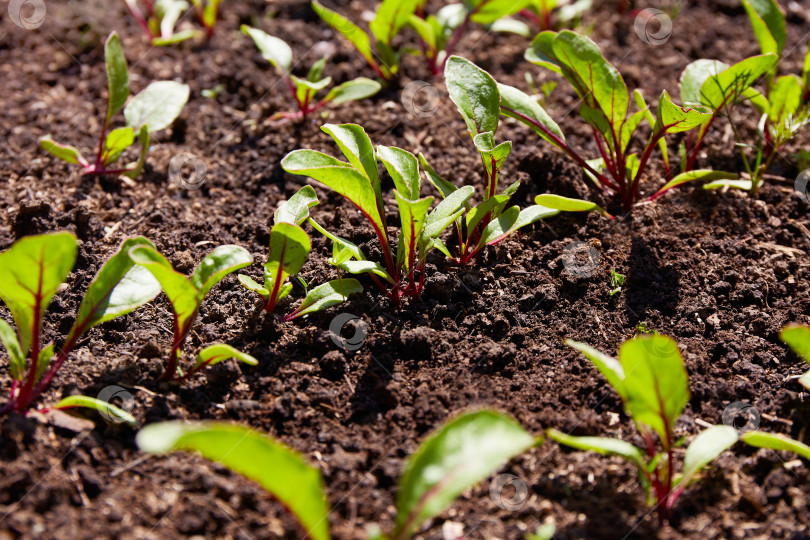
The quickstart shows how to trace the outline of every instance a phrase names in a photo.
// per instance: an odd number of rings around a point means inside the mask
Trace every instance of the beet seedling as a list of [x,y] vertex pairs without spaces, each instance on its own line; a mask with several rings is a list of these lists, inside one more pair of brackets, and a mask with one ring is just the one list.
[[658,334],[648,334],[627,341],[621,346],[617,360],[585,344],[569,340],[565,343],[587,356],[623,400],[626,413],[632,418],[644,441],[644,448],[639,448],[620,439],[600,437],[580,437],[568,435],[553,429],[547,431],[548,437],[568,447],[623,457],[635,465],[649,501],[651,488],[661,525],[667,520],[672,507],[700,470],[738,441],[737,431],[731,426],[715,425],[698,434],[686,449],[681,475],[675,475],[674,450],[681,445],[675,434],[675,425],[689,399],[688,378],[676,341]]
[[[421,180],[417,158],[412,154],[399,148],[380,146],[375,149],[362,127],[352,124],[337,125],[327,124],[321,128],[333,138],[347,159],[348,163],[323,153],[310,150],[295,150],[282,159],[282,168],[289,173],[311,177],[346,198],[359,209],[372,227],[379,241],[384,261],[380,263],[368,260],[359,247],[347,240],[332,235],[310,218],[311,225],[334,242],[333,256],[329,261],[339,268],[353,274],[367,273],[397,306],[405,294],[416,299],[422,291],[428,254],[434,247],[446,252],[439,237],[444,230],[464,213],[463,206],[475,191],[468,186],[451,193],[429,213],[434,197],[420,198]],[[376,158],[383,162],[395,185],[394,193],[399,212],[401,226],[396,252],[393,252],[386,225],[386,216]],[[492,224],[490,236],[497,236],[497,224]]]
[[152,246],[138,246],[131,249],[128,253],[134,262],[149,271],[159,283],[170,302],[174,317],[172,349],[165,369],[159,379],[165,381],[185,380],[203,368],[231,358],[236,359],[250,365],[257,365],[256,359],[225,344],[217,343],[208,346],[199,352],[197,362],[184,374],[180,366],[184,344],[197,317],[203,299],[213,287],[229,274],[252,264],[252,256],[243,248],[233,245],[224,245],[214,249],[211,253],[205,256],[189,278],[174,270],[171,264]]
[[[569,145],[559,127],[536,101],[518,89],[498,83],[502,114],[514,118],[527,125],[544,140],[559,149],[581,167],[598,188],[619,198],[624,212],[630,212],[636,204],[642,200],[641,185],[656,146],[666,150],[665,135],[689,131],[709,121],[711,115],[676,105],[665,90],[661,95],[656,115],[652,115],[639,90],[633,92],[640,110],[629,115],[629,93],[621,75],[603,56],[596,44],[587,37],[566,30],[558,33],[547,31],[537,35],[525,55],[527,60],[560,75],[570,83],[581,100],[580,115],[589,126],[600,156],[589,160]],[[645,199],[655,200],[669,190],[690,181],[737,178],[737,176],[717,171],[697,170],[677,175]],[[645,120],[651,126],[651,132],[640,154],[629,150],[638,126]],[[664,153],[664,167],[669,175],[669,165]]]
[[252,39],[264,58],[273,65],[277,72],[284,80],[290,92],[295,99],[299,110],[293,113],[287,112],[276,113],[273,118],[306,119],[308,115],[315,112],[328,104],[337,105],[352,101],[361,100],[375,95],[382,87],[379,83],[368,78],[360,77],[332,88],[322,99],[316,101],[315,97],[318,92],[327,88],[331,83],[331,77],[321,77],[328,58],[323,58],[312,65],[306,78],[297,77],[291,73],[292,63],[292,50],[287,43],[258,29],[242,25],[241,30]]
[[[378,529],[369,532],[369,537],[375,539],[407,540],[413,537],[427,521],[441,513],[463,492],[487,478],[514,457],[525,452],[539,441],[523,429],[512,417],[492,411],[483,410],[463,414],[447,422],[426,440],[408,460],[400,480],[396,502],[397,516],[392,536],[383,535]],[[248,428],[220,422],[187,423],[173,421],[147,425],[137,435],[137,444],[143,451],[154,454],[164,454],[180,450],[196,452],[258,483],[283,505],[297,521],[306,538],[317,540],[329,540],[329,508],[320,471],[306,462],[301,455],[277,440]]]
[[[39,140],[42,148],[61,160],[82,166],[82,175],[94,175],[120,174],[133,178],[140,175],[149,146],[150,134],[168,127],[179,115],[189,98],[189,89],[187,85],[169,81],[153,82],[126,104],[130,94],[127,64],[119,38],[116,33],[112,33],[105,44],[105,58],[109,93],[107,110],[99,140],[95,161],[91,163],[75,147],[58,144],[47,135]],[[137,134],[140,146],[140,159],[122,168],[110,168],[134,142]],[[108,132],[113,116],[123,108],[127,125]]]
[[592,8],[592,0],[531,0],[525,8],[519,13],[524,17],[530,20],[535,24],[540,26],[541,30],[550,30],[553,28],[552,21],[552,14],[556,13],[555,18],[558,24],[564,26],[572,24],[578,24],[583,14]]
[[[262,299],[262,307],[265,312],[272,314],[280,301],[289,295],[294,285],[288,279],[297,274],[307,260],[311,249],[311,241],[301,225],[310,218],[309,209],[319,203],[315,191],[311,186],[305,186],[276,210],[274,217],[275,224],[271,230],[268,261],[264,266],[264,286],[261,285],[248,276],[242,274],[238,275],[240,283],[247,289],[257,293]],[[351,294],[360,293],[364,290],[357,280],[339,278],[320,285],[308,291],[300,306],[281,320],[288,321],[328,308],[343,302]]]
[[192,0],[193,5],[197,14],[200,23],[204,26],[206,35],[209,39],[213,36],[218,17],[219,7],[223,0]]
[[[810,123],[810,50],[805,58],[802,76],[788,75],[775,77],[786,41],[786,26],[784,13],[774,0],[742,0],[763,54],[746,59],[731,66],[714,60],[700,59],[687,66],[681,77],[681,95],[684,103],[706,110],[711,116],[710,122],[701,126],[694,141],[690,135],[682,151],[682,160],[687,171],[692,169],[709,128],[717,117],[724,116],[730,124],[748,179],[712,182],[704,186],[706,189],[733,188],[756,192],[761,185],[763,178],[781,149],[805,126]],[[733,107],[746,100],[761,116],[757,130],[756,144],[747,144],[741,137],[731,114]],[[759,80],[764,78],[767,90],[764,95],[752,87]],[[754,156],[752,161],[747,152],[753,149]]]
[[[124,0],[127,9],[154,46],[166,46],[178,43],[198,36],[201,32],[194,30],[187,30],[175,33],[175,26],[183,14],[189,8],[189,4],[184,0]],[[216,7],[215,7],[214,22],[216,17]],[[199,0],[195,0],[195,5],[199,3]],[[219,2],[213,1],[214,6]]]
[[159,285],[149,273],[134,265],[128,254],[129,250],[141,246],[152,249],[152,243],[141,237],[125,240],[119,249],[102,267],[89,286],[80,305],[70,330],[57,354],[53,343],[42,344],[42,327],[45,310],[73,267],[77,251],[77,240],[71,232],[60,232],[22,238],[0,255],[0,297],[9,309],[16,325],[16,331],[5,321],[0,318],[0,338],[8,355],[11,384],[8,402],[0,409],[0,413],[15,411],[24,413],[47,387],[78,342],[92,327],[131,312],[154,298],[160,291]]
[[[398,73],[400,61],[404,52],[412,52],[423,56],[433,75],[442,74],[445,64],[460,40],[473,24],[485,25],[491,30],[517,33],[528,37],[529,30],[525,23],[507,17],[521,10],[528,0],[464,0],[459,3],[452,3],[444,6],[434,15],[425,15],[425,0],[383,0],[369,26],[370,33],[365,32],[344,16],[323,6],[316,0],[312,0],[312,7],[322,20],[350,41],[380,78],[387,81],[394,79]],[[398,50],[393,47],[394,38],[406,27],[412,28],[420,38],[420,51]]]
[[[451,98],[464,119],[469,133],[482,161],[485,179],[485,194],[481,203],[467,212],[465,217],[456,221],[459,249],[459,256],[453,259],[460,264],[466,264],[487,245],[495,245],[521,228],[544,218],[558,214],[559,210],[536,205],[520,210],[519,206],[506,207],[511,197],[517,190],[520,184],[517,180],[498,195],[498,185],[500,171],[512,148],[511,140],[498,144],[495,139],[500,113],[500,97],[497,83],[489,74],[465,59],[455,56],[448,60],[445,71],[446,84]],[[420,159],[429,179],[443,197],[447,197],[456,191],[455,186],[435,173],[421,154]],[[445,247],[442,251],[452,258]]]

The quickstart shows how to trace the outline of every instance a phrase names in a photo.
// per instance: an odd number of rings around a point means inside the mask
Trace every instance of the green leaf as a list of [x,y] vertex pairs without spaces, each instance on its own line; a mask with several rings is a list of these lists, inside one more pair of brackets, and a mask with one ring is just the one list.
[[355,124],[344,124],[340,125],[326,124],[321,129],[333,139],[349,162],[356,168],[358,172],[364,173],[374,191],[380,217],[384,215],[376,153],[370,140],[364,129],[360,126]]
[[396,147],[389,147],[378,145],[377,150],[378,159],[383,163],[394,183],[396,190],[407,199],[412,201],[418,199],[420,195],[420,182],[419,167],[416,157],[411,153]]
[[716,425],[708,428],[697,435],[687,449],[684,459],[684,467],[682,476],[679,484],[687,485],[694,475],[719,456],[723,452],[735,444],[738,440],[738,431],[732,427],[725,425]]
[[341,269],[352,274],[357,274],[370,273],[378,276],[393,284],[394,280],[382,266],[376,262],[365,260],[349,260],[336,265]]
[[546,431],[549,438],[563,445],[580,450],[593,451],[603,455],[614,455],[623,457],[641,469],[645,469],[643,454],[641,450],[634,445],[618,439],[603,437],[582,437],[572,436],[551,428]]
[[308,105],[311,101],[317,92],[325,88],[330,85],[332,81],[330,77],[317,81],[311,81],[297,77],[293,75],[288,76],[295,86],[295,94],[297,102],[300,104]]
[[427,213],[433,201],[433,197],[429,196],[418,200],[411,200],[403,197],[397,189],[394,192],[399,209],[401,224],[401,235],[400,240],[403,244],[405,251],[404,255],[406,269],[413,269],[416,263],[415,258],[418,254],[418,242],[421,236],[423,228],[425,224]]
[[471,62],[458,56],[451,56],[446,63],[444,74],[448,91],[451,99],[456,105],[467,125],[468,131],[473,138],[480,133],[496,131],[498,125],[500,106],[500,97],[497,84],[490,74],[481,69]]
[[307,234],[300,226],[283,222],[279,222],[272,228],[270,238],[270,249],[267,263],[264,265],[265,279],[265,287],[270,293],[269,305],[273,307],[280,297],[282,286],[289,276],[298,273],[306,261],[311,250],[311,242]]
[[619,357],[625,376],[623,386],[626,392],[626,409],[636,422],[650,427],[658,434],[666,449],[675,442],[671,438],[675,423],[689,399],[688,377],[676,342],[670,338],[657,334],[648,334],[626,341],[620,348]]
[[774,434],[755,430],[746,432],[741,437],[742,441],[752,446],[760,448],[767,448],[779,451],[789,451],[797,454],[805,459],[810,460],[810,446],[781,434]]
[[[159,32],[160,34],[159,39],[167,43],[174,43],[179,41],[178,36],[174,31],[177,22],[185,11],[189,8],[189,4],[183,0],[156,0],[154,3],[154,11],[155,15],[160,22]],[[193,35],[193,31],[179,33],[184,35],[181,39],[188,39],[189,34]]]
[[681,100],[685,106],[692,107],[701,107],[703,104],[701,93],[701,89],[703,85],[709,77],[714,76],[729,68],[729,65],[716,60],[700,59],[689,64],[682,73],[680,79],[680,92]]
[[156,47],[161,47],[173,45],[201,35],[201,32],[194,30],[187,30],[173,33],[168,37],[157,37],[152,39],[152,45]]
[[716,112],[720,111],[734,103],[741,96],[743,92],[754,84],[776,64],[778,58],[773,54],[749,57],[735,64],[715,75],[709,77],[703,84],[700,91],[701,103],[709,107]]
[[743,5],[749,17],[755,35],[759,43],[763,54],[772,53],[781,56],[786,40],[787,33],[784,13],[775,0],[742,0]]
[[4,320],[0,318],[0,339],[9,357],[9,370],[12,378],[19,381],[23,380],[25,372],[25,355],[22,351],[16,334],[11,326]]
[[378,82],[364,77],[360,77],[344,83],[331,89],[322,102],[330,102],[334,105],[339,105],[347,102],[365,99],[378,93],[382,87]]
[[425,173],[428,180],[440,193],[444,199],[457,189],[453,184],[439,175],[427,161],[426,157],[420,152],[417,157],[421,166]]
[[139,132],[139,143],[141,147],[139,158],[134,164],[127,166],[133,170],[123,173],[126,176],[134,179],[139,176],[143,169],[146,155],[148,151],[150,141],[150,137],[148,129],[146,126],[142,126]]
[[190,90],[187,85],[170,81],[159,81],[152,83],[145,89],[133,98],[124,110],[124,114],[128,125],[137,131],[143,126],[147,127],[149,133],[153,133],[171,125],[181,112],[188,99]]
[[252,366],[258,365],[258,361],[252,356],[242,352],[229,345],[220,343],[216,343],[206,347],[198,353],[198,358],[192,369],[195,370],[202,366],[210,366],[232,358]]
[[746,191],[751,191],[753,184],[751,180],[744,180],[724,180],[709,182],[703,185],[703,189],[712,190],[730,188],[740,189]]
[[32,345],[32,335],[41,327],[43,315],[54,295],[73,267],[76,258],[77,244],[75,236],[68,232],[59,232],[25,237],[17,241],[7,250],[0,254],[0,298],[7,305],[16,323],[20,346],[23,356],[27,355]]
[[399,484],[396,503],[397,515],[394,537],[407,539],[427,520],[439,514],[457,498],[462,492],[486,478],[503,466],[507,461],[524,452],[535,444],[535,439],[511,417],[492,411],[484,410],[464,414],[446,423],[427,439],[408,460]]
[[82,335],[94,326],[129,313],[154,299],[161,292],[161,285],[149,271],[142,267],[136,266],[129,254],[130,250],[138,245],[154,249],[154,245],[144,237],[136,237],[125,240],[114,255],[107,260],[89,286],[79,307],[75,321],[68,335],[69,341]]
[[210,28],[214,28],[217,19],[218,9],[220,4],[224,0],[207,0],[204,10],[203,15],[203,23],[206,27]]
[[509,17],[505,17],[495,21],[488,26],[488,30],[491,32],[499,32],[515,34],[527,38],[531,37],[531,30],[527,24],[519,20]]
[[552,194],[542,194],[535,197],[534,202],[539,205],[549,208],[567,212],[583,212],[596,211],[605,216],[609,216],[606,210],[594,203],[589,201],[578,199],[570,198]]
[[[780,339],[785,343],[799,356],[810,364],[810,327],[799,325],[789,325],[780,332]],[[798,381],[806,388],[810,391],[810,372],[807,372]]]
[[274,223],[281,223],[282,222],[300,225],[310,217],[309,209],[319,204],[315,190],[310,186],[304,186],[286,201],[280,205],[274,214]]
[[224,245],[216,248],[202,259],[190,278],[191,285],[197,289],[200,300],[219,282],[228,275],[253,263],[253,259],[249,252],[240,246],[232,245]]
[[426,219],[424,227],[422,231],[422,240],[436,239],[444,230],[460,216],[459,211],[463,213],[465,209],[461,207],[474,195],[474,188],[471,186],[465,186],[451,193],[430,212]]
[[738,174],[727,172],[702,169],[698,169],[679,174],[658,190],[654,196],[654,198],[673,188],[686,183],[699,180],[713,181],[718,180],[732,180],[738,178]]
[[273,65],[280,75],[285,76],[289,74],[292,62],[292,50],[288,44],[279,38],[270,35],[259,29],[244,25],[240,26],[241,31],[252,39],[259,50],[263,58]]
[[104,146],[102,162],[106,166],[116,161],[126,149],[130,147],[134,142],[135,137],[134,130],[130,127],[122,127],[109,132],[104,142]]
[[708,113],[704,113],[692,108],[684,108],[674,104],[665,89],[660,96],[654,132],[677,133],[688,131],[697,127],[708,123],[712,118],[714,114]]
[[490,197],[496,193],[499,173],[506,159],[511,153],[512,145],[511,141],[507,141],[496,146],[493,132],[484,132],[477,135],[473,139],[473,143],[480,154],[486,171],[487,185],[487,196]]
[[295,517],[312,540],[329,540],[328,507],[323,489],[323,481],[319,470],[307,464],[298,453],[279,442],[252,429],[222,422],[208,422],[191,424],[176,421],[153,424],[145,427],[137,434],[136,442],[143,451],[155,454],[161,454],[179,450],[199,452],[203,457],[220,463],[232,470],[256,482],[282,503]]
[[270,291],[262,285],[258,283],[250,277],[240,273],[237,277],[241,285],[247,289],[258,294],[266,301],[267,301],[270,295]]
[[79,150],[72,146],[66,145],[62,145],[56,142],[48,136],[43,136],[39,141],[40,146],[47,152],[56,157],[66,162],[74,164],[78,164],[87,167],[88,163]]
[[558,146],[557,140],[565,142],[565,138],[560,128],[537,102],[537,101],[518,89],[500,83],[497,85],[501,101],[500,105],[502,114],[516,119],[527,125],[542,138],[553,145]]
[[383,237],[387,239],[383,214],[381,214],[375,187],[365,173],[361,172],[351,165],[319,152],[308,150],[295,150],[283,158],[281,164],[283,169],[289,173],[308,176],[322,183],[346,198],[360,210]]
[[109,94],[106,124],[109,124],[111,119],[125,104],[130,92],[129,87],[128,69],[126,59],[117,33],[112,32],[105,43],[105,60]]
[[785,130],[792,119],[797,117],[802,106],[802,84],[799,78],[793,75],[786,75],[777,78],[769,96],[769,119],[776,129]]
[[368,34],[363,31],[348,19],[340,14],[323,6],[316,0],[312,0],[312,6],[315,11],[323,21],[350,41],[371,67],[379,67],[374,58]]
[[470,20],[477,24],[491,24],[502,18],[520,11],[529,4],[529,0],[464,0],[464,3],[471,15]]
[[621,363],[614,358],[584,343],[568,339],[564,343],[580,352],[590,360],[624,401],[627,401],[627,392],[624,387],[625,373]]
[[128,412],[106,401],[82,395],[72,395],[61,400],[52,408],[62,410],[77,407],[87,408],[96,410],[106,418],[119,421],[127,424],[133,427],[137,427],[137,420]]
[[152,246],[140,245],[130,249],[129,254],[132,261],[150,271],[160,284],[163,291],[168,298],[172,306],[180,333],[183,333],[189,329],[197,313],[202,297],[198,295],[198,290],[184,275],[174,270],[168,260],[159,253]]
[[545,218],[557,215],[559,211],[538,205],[534,205],[521,210],[516,206],[514,206],[502,214],[496,219],[489,223],[482,233],[478,246],[483,247],[483,245],[493,245],[501,241],[521,228]]
[[376,40],[385,44],[390,44],[392,40],[407,23],[419,4],[421,0],[383,0],[374,18],[369,25],[369,27]]
[[299,307],[295,311],[294,316],[297,317],[320,311],[341,303],[345,301],[349,295],[363,292],[363,287],[357,280],[350,278],[332,280],[318,286],[309,291]]

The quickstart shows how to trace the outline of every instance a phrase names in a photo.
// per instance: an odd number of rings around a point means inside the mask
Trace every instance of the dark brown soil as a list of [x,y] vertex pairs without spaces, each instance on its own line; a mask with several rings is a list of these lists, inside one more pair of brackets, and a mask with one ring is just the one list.
[[[392,526],[396,484],[405,459],[431,429],[464,408],[490,406],[509,412],[535,434],[550,426],[574,434],[612,435],[634,440],[635,432],[618,399],[592,365],[562,343],[572,337],[613,353],[641,324],[678,339],[690,376],[691,398],[677,433],[692,436],[706,423],[718,423],[729,402],[748,401],[762,414],[762,428],[803,438],[810,418],[806,395],[794,377],[807,368],[778,341],[778,331],[789,322],[810,322],[809,207],[792,188],[798,167],[789,154],[810,143],[807,132],[778,161],[768,185],[756,197],[687,187],[614,222],[592,215],[554,217],[486,252],[471,266],[459,269],[436,256],[423,298],[396,311],[368,281],[365,294],[307,320],[285,323],[255,316],[255,300],[230,277],[206,299],[187,352],[219,339],[257,356],[259,367],[220,364],[179,389],[155,384],[170,343],[170,311],[165,297],[125,318],[91,331],[41,400],[42,407],[72,393],[95,395],[110,384],[124,387],[136,398],[133,413],[142,424],[168,419],[228,419],[270,433],[304,453],[323,470],[332,507],[331,524],[336,538],[363,538],[366,525]],[[77,266],[47,314],[46,337],[59,343],[92,276],[125,236],[144,234],[184,272],[217,244],[238,242],[264,261],[273,209],[306,181],[281,172],[279,160],[296,147],[337,152],[316,118],[302,125],[269,125],[264,119],[291,104],[272,71],[238,29],[239,23],[257,24],[293,44],[297,60],[308,67],[317,41],[331,41],[339,50],[327,73],[339,81],[369,72],[347,44],[316,19],[306,2],[230,1],[214,40],[161,49],[150,48],[120,3],[47,1],[47,20],[38,30],[22,31],[2,11],[0,29],[0,245],[4,248],[23,235],[62,229],[73,230],[81,240]],[[96,419],[96,429],[79,433],[13,415],[0,423],[0,538],[291,538],[299,535],[290,519],[259,487],[219,466],[186,454],[147,458],[135,448],[133,430]],[[460,522],[467,538],[518,538],[547,520],[557,524],[557,538],[808,538],[810,471],[792,456],[738,446],[720,458],[680,500],[669,528],[659,532],[630,467],[620,460],[571,451],[546,442],[506,468],[529,486],[531,497],[519,511],[501,510],[488,495],[488,481],[466,494],[424,532],[424,538],[442,538],[442,522]],[[158,135],[142,179],[88,178],[39,150],[36,139],[48,133],[89,153],[98,134],[106,93],[102,42],[111,29],[121,33],[136,92],[153,80],[172,78],[191,84],[192,99],[174,127]],[[653,102],[664,88],[677,97],[677,77],[688,62],[703,56],[734,62],[758,51],[737,0],[683,2],[670,40],[658,48],[645,44],[633,32],[633,14],[601,1],[585,21],[607,56]],[[398,88],[386,89],[373,99],[329,111],[328,121],[362,123],[374,142],[425,152],[437,170],[455,182],[481,186],[480,166],[461,119],[438,80],[414,59],[407,61],[401,87],[412,79],[432,81],[440,95],[434,116],[419,118],[403,109]],[[519,125],[504,120],[498,137],[515,141],[503,180],[524,182],[514,202],[526,206],[536,193],[588,194],[581,173]],[[538,83],[550,77],[522,60],[525,39],[473,31],[458,49],[501,80],[525,89],[524,72],[531,71]],[[320,188],[317,218],[357,243],[369,242],[372,233],[342,200]],[[361,315],[368,331],[364,346],[354,353],[341,351],[328,336],[331,319],[342,311]],[[168,160],[182,151],[198,155],[209,169],[203,187],[185,191],[167,180]],[[785,70],[798,73],[810,30],[807,1],[790,14]],[[589,144],[575,117],[573,92],[561,83],[547,107],[575,145]],[[575,277],[563,267],[563,251],[573,241],[592,242],[600,257],[591,277]],[[716,169],[742,169],[723,125],[715,129],[701,162]],[[323,262],[331,247],[314,233],[315,255],[302,274],[316,283],[332,272]],[[628,277],[621,293],[610,296],[608,284],[612,268]],[[373,3],[356,1],[344,9],[355,18]],[[225,89],[215,100],[200,93],[219,84]],[[0,389],[6,395],[10,378],[3,372]]]

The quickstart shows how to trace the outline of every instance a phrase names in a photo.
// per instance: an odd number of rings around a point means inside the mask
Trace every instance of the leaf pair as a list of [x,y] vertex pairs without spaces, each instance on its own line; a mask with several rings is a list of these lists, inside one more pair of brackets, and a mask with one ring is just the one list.
[[[105,59],[109,92],[108,105],[101,138],[95,161],[91,163],[75,147],[61,144],[46,136],[40,139],[40,146],[54,156],[69,163],[81,165],[85,174],[123,174],[135,179],[141,173],[150,141],[150,134],[168,127],[179,116],[189,97],[189,89],[187,85],[170,81],[153,82],[126,104],[130,94],[127,64],[118,35],[114,31],[105,42]],[[112,169],[112,165],[119,160],[123,153],[134,144],[137,137],[140,147],[140,155],[138,160],[121,169]],[[107,132],[112,119],[123,107],[127,125]]]
[[186,378],[205,366],[231,357],[254,366],[258,362],[248,355],[236,351],[225,345],[217,344],[208,347],[199,353],[197,361],[188,372],[184,375],[178,364],[181,359],[183,345],[193,326],[204,298],[212,288],[229,274],[252,264],[253,258],[245,249],[234,245],[225,245],[215,248],[212,252],[205,256],[189,278],[173,269],[169,261],[152,246],[143,245],[130,248],[129,255],[132,260],[153,275],[160,285],[170,302],[174,316],[174,333],[172,349],[162,380],[174,380],[178,378]]
[[[537,441],[512,418],[497,412],[483,410],[463,414],[446,423],[427,439],[408,460],[400,480],[396,503],[397,517],[392,539],[403,540],[413,537],[425,522],[439,514],[466,490],[485,479],[513,458],[531,448]],[[179,450],[195,451],[257,482],[284,505],[297,520],[306,535],[314,540],[329,539],[329,508],[320,471],[310,465],[295,451],[278,441],[237,425],[215,422],[192,424],[177,422],[165,422],[146,426],[137,434],[137,443],[141,449],[150,453],[161,454]]]
[[[608,455],[619,455],[634,463],[638,469],[640,480],[646,489],[653,488],[659,508],[664,518],[680,495],[701,469],[738,441],[737,432],[733,427],[723,425],[713,426],[700,433],[686,449],[682,473],[675,476],[672,450],[678,443],[675,436],[675,425],[689,399],[688,378],[677,344],[670,338],[656,334],[647,334],[626,342],[620,347],[618,360],[585,344],[569,340],[565,343],[587,356],[622,399],[627,414],[631,417],[647,443],[646,451],[622,440],[598,437],[575,437],[553,430],[548,430],[548,436],[564,445],[583,450],[589,450]],[[654,449],[653,432],[657,436],[663,451],[657,454]]]
[[41,332],[44,313],[55,294],[73,267],[76,258],[77,244],[75,236],[67,231],[22,238],[0,255],[0,297],[10,310],[16,326],[16,333],[8,323],[0,319],[0,338],[9,356],[10,373],[13,380],[21,384],[20,391],[9,404],[19,411],[26,411],[31,403],[47,386],[80,338],[92,327],[130,312],[153,299],[160,291],[159,285],[146,271],[134,265],[127,252],[137,246],[152,246],[151,242],[141,237],[126,240],[119,249],[104,265],[89,286],[78,309],[75,320],[58,354],[54,357],[54,344],[41,345]]
[[[301,226],[309,217],[309,209],[319,203],[314,189],[310,186],[304,186],[276,210],[274,217],[275,223],[271,231],[268,260],[264,267],[264,286],[259,284],[247,275],[242,274],[238,276],[240,283],[247,289],[257,293],[263,299],[263,309],[270,314],[274,311],[279,301],[288,296],[293,287],[288,278],[297,274],[308,259],[312,247],[309,237]],[[363,292],[362,286],[354,279],[336,279],[320,285],[309,291],[299,307],[283,319],[289,320],[331,307],[344,301],[350,294]]]
[[330,86],[332,81],[331,77],[321,77],[328,58],[324,57],[311,66],[306,78],[297,77],[292,72],[292,50],[288,44],[279,38],[267,34],[261,30],[243,24],[240,29],[252,39],[264,58],[273,65],[279,75],[284,78],[296,101],[298,113],[278,113],[276,117],[303,118],[328,104],[339,105],[350,101],[361,100],[375,95],[382,87],[378,82],[362,77],[344,83],[334,87],[322,99],[315,101],[316,94]]

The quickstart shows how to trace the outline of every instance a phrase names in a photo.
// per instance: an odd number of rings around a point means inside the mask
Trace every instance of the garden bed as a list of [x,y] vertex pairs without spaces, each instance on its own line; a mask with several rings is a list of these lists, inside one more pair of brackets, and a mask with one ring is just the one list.
[[[728,404],[744,400],[760,411],[762,428],[803,439],[810,417],[805,393],[795,377],[807,369],[777,338],[786,323],[810,323],[810,222],[807,203],[793,187],[799,170],[789,154],[810,144],[807,130],[788,147],[759,194],[707,192],[696,185],[676,190],[614,222],[596,215],[565,214],[539,222],[460,268],[435,254],[422,298],[395,309],[368,280],[365,292],[330,310],[287,324],[258,313],[255,298],[230,276],[205,301],[188,349],[221,340],[255,356],[258,367],[222,363],[180,387],[155,383],[171,342],[171,313],[165,296],[128,316],[90,331],[40,401],[42,407],[74,392],[95,396],[105,387],[119,385],[135,397],[133,413],[141,425],[168,419],[226,419],[269,433],[303,453],[323,470],[335,538],[363,538],[367,524],[392,525],[396,482],[405,460],[430,431],[460,409],[486,406],[509,412],[534,434],[551,427],[577,435],[613,435],[639,442],[619,399],[590,362],[563,343],[569,337],[612,353],[642,325],[678,340],[690,378],[691,398],[677,430],[682,436],[698,433],[701,423],[718,424]],[[4,17],[0,26],[0,137],[0,246],[5,248],[24,235],[67,229],[80,239],[79,256],[66,293],[57,295],[46,318],[45,338],[59,341],[69,327],[84,288],[126,236],[144,235],[182,272],[187,273],[217,244],[238,243],[264,262],[275,208],[308,181],[282,172],[280,158],[298,147],[336,152],[318,117],[301,124],[272,124],[265,119],[291,105],[276,76],[237,27],[256,24],[292,44],[296,58],[315,61],[312,47],[323,40],[338,48],[330,74],[339,81],[370,73],[349,45],[319,20],[305,2],[234,1],[223,6],[223,19],[211,43],[190,42],[174,48],[150,48],[121,3],[48,1],[45,24],[26,32]],[[77,431],[44,423],[36,415],[7,417],[0,426],[0,538],[175,538],[184,536],[265,538],[296,537],[293,521],[260,487],[218,465],[187,454],[148,458],[136,448],[134,429],[98,420],[94,429]],[[442,523],[459,522],[467,538],[516,538],[549,520],[557,525],[557,538],[798,538],[808,535],[810,472],[796,457],[739,445],[721,457],[678,502],[670,526],[659,532],[630,466],[619,459],[570,451],[549,442],[516,459],[505,470],[529,486],[529,501],[515,512],[497,507],[486,482],[467,493],[425,531],[424,538],[442,538]],[[82,148],[93,148],[106,104],[103,41],[112,29],[121,35],[136,92],[152,80],[177,79],[191,86],[191,100],[174,126],[158,135],[144,175],[133,181],[113,177],[87,178],[41,151],[36,140],[46,134]],[[680,73],[690,61],[706,56],[732,63],[759,52],[737,0],[684,3],[667,43],[654,47],[636,38],[632,12],[618,13],[611,2],[599,2],[584,19],[607,58],[651,101],[665,88],[675,97]],[[374,142],[424,153],[436,170],[455,183],[481,186],[480,163],[461,118],[439,79],[412,58],[398,87],[385,88],[374,98],[329,110],[328,122],[362,124]],[[523,181],[513,203],[525,206],[540,192],[582,197],[589,193],[581,171],[520,124],[504,119],[498,137],[515,143],[502,178]],[[526,90],[525,71],[541,81],[551,77],[522,59],[526,39],[476,30],[465,37],[457,50],[503,82]],[[332,230],[360,245],[371,246],[372,228],[338,196],[313,182],[321,202],[312,212]],[[562,82],[549,99],[548,110],[576,145],[589,144],[574,116],[575,94]],[[200,157],[208,169],[200,189],[186,189],[167,180],[168,160],[183,151]],[[330,321],[344,311],[362,316],[367,338],[357,351],[342,351],[329,336]],[[790,11],[784,70],[799,73],[810,29],[810,14]],[[737,171],[743,168],[726,131],[715,128],[700,160],[702,167]],[[399,96],[410,79],[430,81],[438,92],[427,115],[408,114]],[[575,241],[591,243],[599,263],[588,276],[574,276],[563,264],[565,248]],[[318,282],[335,272],[325,262],[332,245],[313,234],[313,256],[300,275]],[[611,296],[608,275],[613,268],[627,278],[620,292]],[[356,19],[374,2],[353,2],[344,10]],[[225,89],[214,99],[200,95],[220,83]],[[393,203],[392,184],[384,179],[384,196]],[[11,379],[3,371],[0,388],[5,396]],[[744,123],[753,133],[757,116]]]

